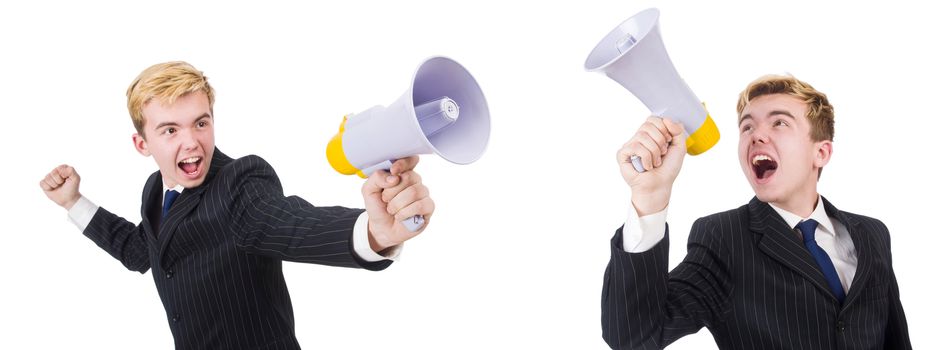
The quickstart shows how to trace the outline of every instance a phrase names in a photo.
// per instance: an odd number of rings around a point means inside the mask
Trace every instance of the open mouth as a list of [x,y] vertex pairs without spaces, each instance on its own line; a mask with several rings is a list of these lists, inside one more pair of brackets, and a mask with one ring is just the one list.
[[777,169],[778,163],[768,156],[764,155],[756,155],[752,161],[752,168],[758,180],[759,179],[765,179],[771,176],[775,171]]
[[184,172],[188,175],[194,175],[198,173],[202,159],[201,157],[192,157],[183,160],[178,163],[178,167]]

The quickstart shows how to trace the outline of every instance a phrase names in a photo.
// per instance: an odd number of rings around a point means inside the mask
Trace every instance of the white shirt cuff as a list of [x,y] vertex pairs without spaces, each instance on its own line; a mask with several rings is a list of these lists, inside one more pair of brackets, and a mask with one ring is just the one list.
[[99,208],[99,206],[89,200],[85,196],[81,196],[79,200],[68,210],[68,217],[71,222],[78,227],[80,231],[85,231],[85,229],[91,221],[95,214]]
[[360,258],[368,262],[375,262],[388,259],[393,260],[398,260],[403,247],[402,243],[396,246],[384,250],[382,256],[376,252],[371,248],[368,235],[368,216],[366,210],[358,217],[353,230],[354,234],[353,240],[355,253]]
[[630,253],[640,253],[650,250],[664,238],[667,206],[660,212],[639,217],[633,206],[629,203],[628,217],[623,227],[622,231],[623,251]]

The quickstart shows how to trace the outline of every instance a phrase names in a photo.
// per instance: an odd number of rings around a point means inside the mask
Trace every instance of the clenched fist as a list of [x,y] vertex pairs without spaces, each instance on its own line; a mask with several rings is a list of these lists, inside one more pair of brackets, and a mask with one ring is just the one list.
[[[368,228],[371,247],[376,252],[399,244],[421,233],[425,228],[434,210],[434,202],[429,196],[428,189],[423,184],[420,175],[413,170],[419,161],[419,157],[414,156],[400,159],[394,162],[389,172],[379,170],[374,173],[366,180],[362,190],[368,216]],[[423,226],[412,233],[402,224],[403,220],[420,214],[426,220]]]
[[43,179],[39,183],[47,197],[55,203],[68,210],[80,199],[81,195],[79,191],[80,177],[73,167],[64,164],[55,168]]
[[[673,183],[680,171],[686,152],[685,142],[687,136],[682,125],[670,119],[652,116],[645,121],[632,138],[621,147],[616,154],[622,177],[631,189],[632,197],[632,203],[639,216],[656,213],[667,207],[672,191]],[[639,156],[646,172],[639,173],[635,170],[631,162],[631,156]]]

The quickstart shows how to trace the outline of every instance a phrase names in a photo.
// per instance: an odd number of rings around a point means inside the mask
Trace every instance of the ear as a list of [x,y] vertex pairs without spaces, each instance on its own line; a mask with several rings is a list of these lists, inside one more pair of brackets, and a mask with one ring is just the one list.
[[824,167],[830,160],[833,152],[832,147],[832,142],[828,140],[816,142],[816,150],[814,162],[814,166],[818,168]]
[[135,149],[144,156],[150,156],[151,154],[148,148],[147,142],[145,138],[137,133],[133,133],[132,138]]

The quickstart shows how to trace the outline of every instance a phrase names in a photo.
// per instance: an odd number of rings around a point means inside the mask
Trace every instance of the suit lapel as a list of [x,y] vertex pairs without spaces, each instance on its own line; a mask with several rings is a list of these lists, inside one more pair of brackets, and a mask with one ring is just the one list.
[[164,259],[169,244],[176,232],[178,227],[194,210],[201,201],[202,196],[208,185],[215,177],[220,169],[225,165],[229,163],[232,159],[223,154],[216,148],[214,152],[209,172],[206,176],[202,184],[194,188],[188,188],[183,191],[181,195],[177,198],[164,219],[160,221],[158,238],[159,246],[159,252],[160,262]]
[[748,205],[750,212],[750,231],[763,235],[758,244],[761,251],[770,256],[788,268],[801,275],[830,298],[836,300],[822,272],[817,265],[812,255],[807,251],[798,237],[796,231],[789,227],[776,211],[767,204],[754,197]]
[[157,171],[149,177],[143,190],[141,210],[140,214],[143,222],[143,226],[146,232],[147,239],[151,246],[155,247],[157,241],[156,236],[158,219],[154,214],[160,205],[161,198],[160,194],[162,189],[161,182],[161,174]]
[[824,204],[828,215],[835,218],[846,227],[856,250],[857,256],[857,269],[843,305],[844,309],[853,304],[859,293],[864,288],[871,276],[872,264],[872,260],[875,255],[873,251],[875,249],[869,239],[869,235],[865,232],[865,228],[860,223],[847,213],[840,211],[824,198]]

